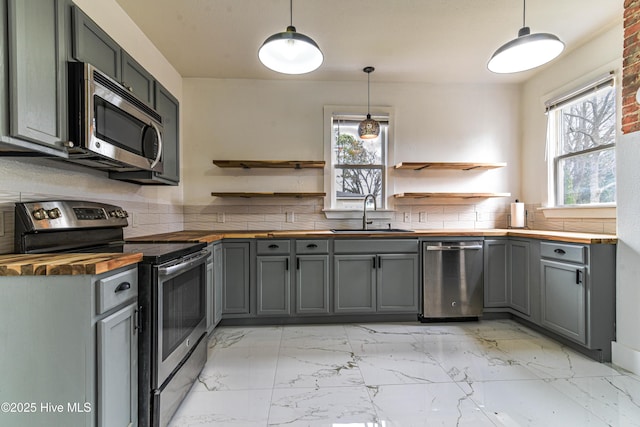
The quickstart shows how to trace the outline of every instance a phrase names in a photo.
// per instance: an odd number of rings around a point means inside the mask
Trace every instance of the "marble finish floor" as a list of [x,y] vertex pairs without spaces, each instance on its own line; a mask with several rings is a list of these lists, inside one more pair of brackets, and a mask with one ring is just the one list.
[[422,426],[640,426],[640,378],[607,364],[598,363],[511,320],[494,320],[475,322],[430,324],[406,323],[249,327],[219,327],[210,338],[207,364],[172,420],[170,427],[213,426],[264,426],[391,427]]

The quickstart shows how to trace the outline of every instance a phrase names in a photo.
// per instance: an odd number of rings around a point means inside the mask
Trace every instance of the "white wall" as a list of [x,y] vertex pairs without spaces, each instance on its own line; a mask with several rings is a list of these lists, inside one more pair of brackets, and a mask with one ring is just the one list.
[[[328,105],[361,105],[366,113],[366,82],[272,81],[208,79],[184,79],[184,134],[188,149],[184,154],[185,205],[209,205],[215,203],[210,191],[324,191],[322,173],[307,172],[223,170],[212,165],[213,159],[322,160],[324,139],[323,106]],[[378,83],[371,79],[371,106],[392,106],[395,112],[394,161],[456,161],[507,162],[509,167],[482,173],[449,172],[445,173],[398,173],[392,192],[423,191],[456,191],[511,192],[514,198],[519,197],[519,88],[514,85],[444,85],[389,83]]]

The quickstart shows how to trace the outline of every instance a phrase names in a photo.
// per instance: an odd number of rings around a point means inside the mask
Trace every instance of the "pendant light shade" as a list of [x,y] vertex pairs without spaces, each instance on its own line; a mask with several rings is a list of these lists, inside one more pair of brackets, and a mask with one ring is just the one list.
[[523,0],[524,4],[523,13],[523,27],[519,30],[517,38],[510,41],[499,48],[492,56],[488,63],[488,69],[495,73],[514,73],[529,70],[542,65],[556,58],[564,49],[564,44],[557,36],[547,33],[539,33],[531,34],[529,27],[525,26],[526,0]]
[[292,0],[290,0],[290,18],[291,23],[287,28],[285,32],[277,33],[267,38],[260,48],[258,54],[260,60],[265,66],[274,71],[286,74],[304,74],[315,70],[323,63],[323,54],[314,40],[303,34],[296,32],[296,28],[292,24]]
[[368,82],[367,86],[368,90],[367,101],[367,114],[366,119],[361,122],[358,127],[358,134],[361,139],[373,139],[378,137],[380,130],[380,126],[379,122],[371,118],[370,111],[370,73],[376,69],[371,66],[367,66],[363,70],[368,76]]

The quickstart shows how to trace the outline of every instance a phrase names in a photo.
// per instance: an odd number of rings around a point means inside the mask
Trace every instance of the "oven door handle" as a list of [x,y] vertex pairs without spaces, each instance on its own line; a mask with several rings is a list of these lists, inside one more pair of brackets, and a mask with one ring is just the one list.
[[178,264],[166,267],[162,267],[158,269],[159,275],[164,276],[171,275],[175,273],[189,268],[199,263],[203,260],[207,258],[209,254],[209,250],[200,251],[199,255],[186,259],[185,261]]

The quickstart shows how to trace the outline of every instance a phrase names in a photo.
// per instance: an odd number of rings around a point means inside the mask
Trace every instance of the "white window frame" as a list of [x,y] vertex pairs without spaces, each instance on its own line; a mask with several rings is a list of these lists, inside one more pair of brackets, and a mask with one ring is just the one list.
[[[345,209],[337,207],[336,189],[335,185],[336,175],[334,142],[333,121],[334,116],[348,116],[361,115],[365,118],[367,110],[366,106],[347,106],[325,105],[324,110],[324,157],[325,161],[324,180],[325,201],[324,212],[328,219],[349,219],[362,218],[362,208],[356,209]],[[382,168],[383,179],[382,202],[383,206],[378,206],[376,212],[368,211],[368,216],[373,219],[392,219],[393,215],[391,191],[394,187],[393,182],[393,174],[389,174],[389,169],[394,163],[393,155],[394,125],[394,109],[390,107],[375,107],[371,106],[370,111],[372,118],[383,118],[388,121],[387,142],[383,150],[385,154],[385,163]]]
[[[570,155],[557,155],[558,149],[560,127],[557,121],[558,112],[556,111],[559,106],[565,105],[585,95],[599,87],[614,87],[616,104],[616,141],[619,140],[620,116],[621,109],[620,104],[619,88],[615,71],[610,71],[588,81],[588,82],[554,97],[545,102],[547,118],[547,145],[546,154],[548,170],[547,191],[548,197],[547,206],[542,208],[546,218],[616,218],[616,203],[609,203],[564,205],[558,204],[558,175],[557,164],[560,159],[570,157]],[[586,150],[582,153],[615,147],[615,143],[593,150]],[[580,153],[572,153],[576,155]]]

